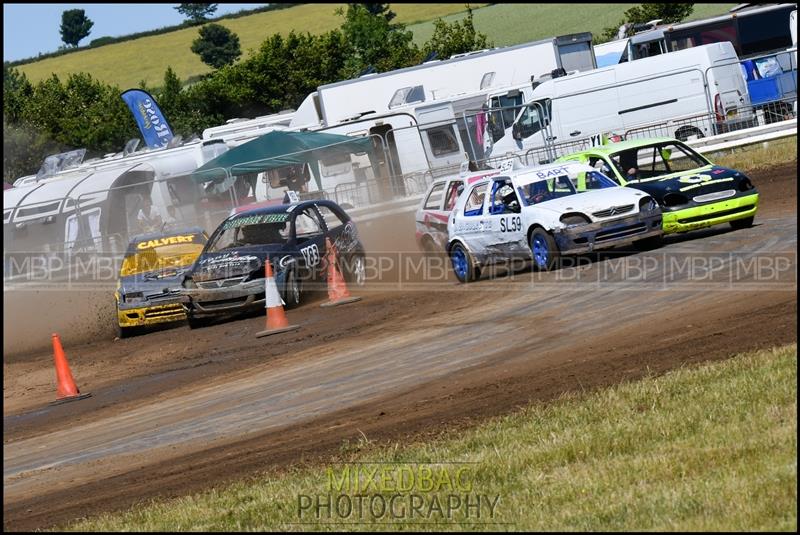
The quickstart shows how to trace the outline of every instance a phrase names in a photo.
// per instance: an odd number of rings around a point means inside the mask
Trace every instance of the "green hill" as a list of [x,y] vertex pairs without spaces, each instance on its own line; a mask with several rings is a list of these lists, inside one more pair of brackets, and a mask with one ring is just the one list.
[[[171,66],[182,80],[211,71],[189,48],[196,37],[198,28],[193,27],[46,59],[17,67],[34,83],[55,73],[62,79],[72,72],[88,72],[99,80],[125,88],[137,86],[142,79],[151,85],[159,85],[167,66]],[[512,45],[556,35],[586,31],[598,35],[606,27],[615,25],[632,4],[580,4],[578,9],[574,4],[474,4],[475,29],[484,33],[498,46]],[[319,34],[339,26],[343,20],[333,12],[344,4],[304,4],[280,10],[264,12],[233,19],[223,19],[218,22],[238,34],[245,57],[272,33],[288,34],[292,30]],[[454,4],[392,4],[391,9],[397,13],[396,21],[408,24],[418,45],[429,39],[433,32],[433,21],[440,16],[449,22],[464,17],[465,4]],[[695,11],[690,19],[697,19],[725,13],[733,4],[695,4]]]

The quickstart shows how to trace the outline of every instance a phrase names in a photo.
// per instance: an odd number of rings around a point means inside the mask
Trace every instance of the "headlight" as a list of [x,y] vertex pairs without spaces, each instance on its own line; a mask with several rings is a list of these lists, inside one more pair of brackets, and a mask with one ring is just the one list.
[[673,207],[688,204],[689,200],[685,195],[678,193],[668,193],[663,197],[664,206],[669,207]]
[[742,178],[739,183],[738,186],[739,191],[743,191],[741,192],[748,191],[754,189],[754,186],[748,177],[742,175]]
[[143,302],[144,300],[143,292],[139,291],[140,292],[131,292],[126,294],[122,294],[123,301],[129,303]]
[[193,289],[197,288],[197,285],[192,278],[185,278],[182,284],[182,287],[188,289]]
[[643,198],[639,201],[639,212],[650,212],[654,211],[658,209],[658,204],[653,198],[648,196]]
[[585,216],[581,214],[575,213],[570,213],[561,216],[559,220],[563,224],[568,227],[589,224],[590,220]]

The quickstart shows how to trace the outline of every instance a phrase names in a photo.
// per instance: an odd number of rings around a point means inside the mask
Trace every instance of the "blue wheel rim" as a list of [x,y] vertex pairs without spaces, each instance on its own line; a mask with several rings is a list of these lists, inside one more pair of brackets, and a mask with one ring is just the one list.
[[549,250],[545,239],[540,235],[534,235],[532,242],[532,249],[535,262],[538,266],[543,268],[547,266],[549,255]]
[[460,279],[465,279],[466,277],[468,265],[465,251],[460,247],[456,247],[453,251],[452,257],[451,258],[454,271]]

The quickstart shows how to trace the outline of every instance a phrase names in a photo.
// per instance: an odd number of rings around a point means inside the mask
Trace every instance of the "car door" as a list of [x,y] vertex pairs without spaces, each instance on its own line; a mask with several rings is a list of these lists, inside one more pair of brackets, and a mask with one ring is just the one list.
[[292,237],[299,254],[298,260],[301,266],[300,275],[308,280],[320,280],[325,276],[323,258],[326,252],[325,237],[325,229],[315,208],[311,205],[296,213],[292,223]]
[[487,195],[484,227],[489,230],[485,234],[487,253],[497,258],[506,258],[520,252],[528,254],[526,234],[522,224],[521,207],[518,194],[514,189],[510,179],[506,177],[498,177],[491,182]]
[[463,207],[457,215],[455,229],[455,233],[464,241],[471,252],[479,256],[483,256],[485,252],[487,242],[485,234],[486,219],[484,215],[484,207],[487,187],[488,183],[484,182],[472,186],[465,195],[467,195],[464,201]]

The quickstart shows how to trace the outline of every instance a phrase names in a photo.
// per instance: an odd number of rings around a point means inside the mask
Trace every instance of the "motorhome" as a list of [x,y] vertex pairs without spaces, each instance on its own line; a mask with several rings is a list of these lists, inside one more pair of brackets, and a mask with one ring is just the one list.
[[521,109],[517,108],[513,123],[489,130],[493,136],[492,155],[523,151],[534,147],[570,142],[607,132],[624,133],[642,127],[642,135],[665,135],[683,140],[717,134],[724,129],[734,129],[752,120],[747,89],[739,68],[737,56],[731,42],[721,42],[544,81],[534,87],[523,87],[519,89],[526,97],[526,103]]

